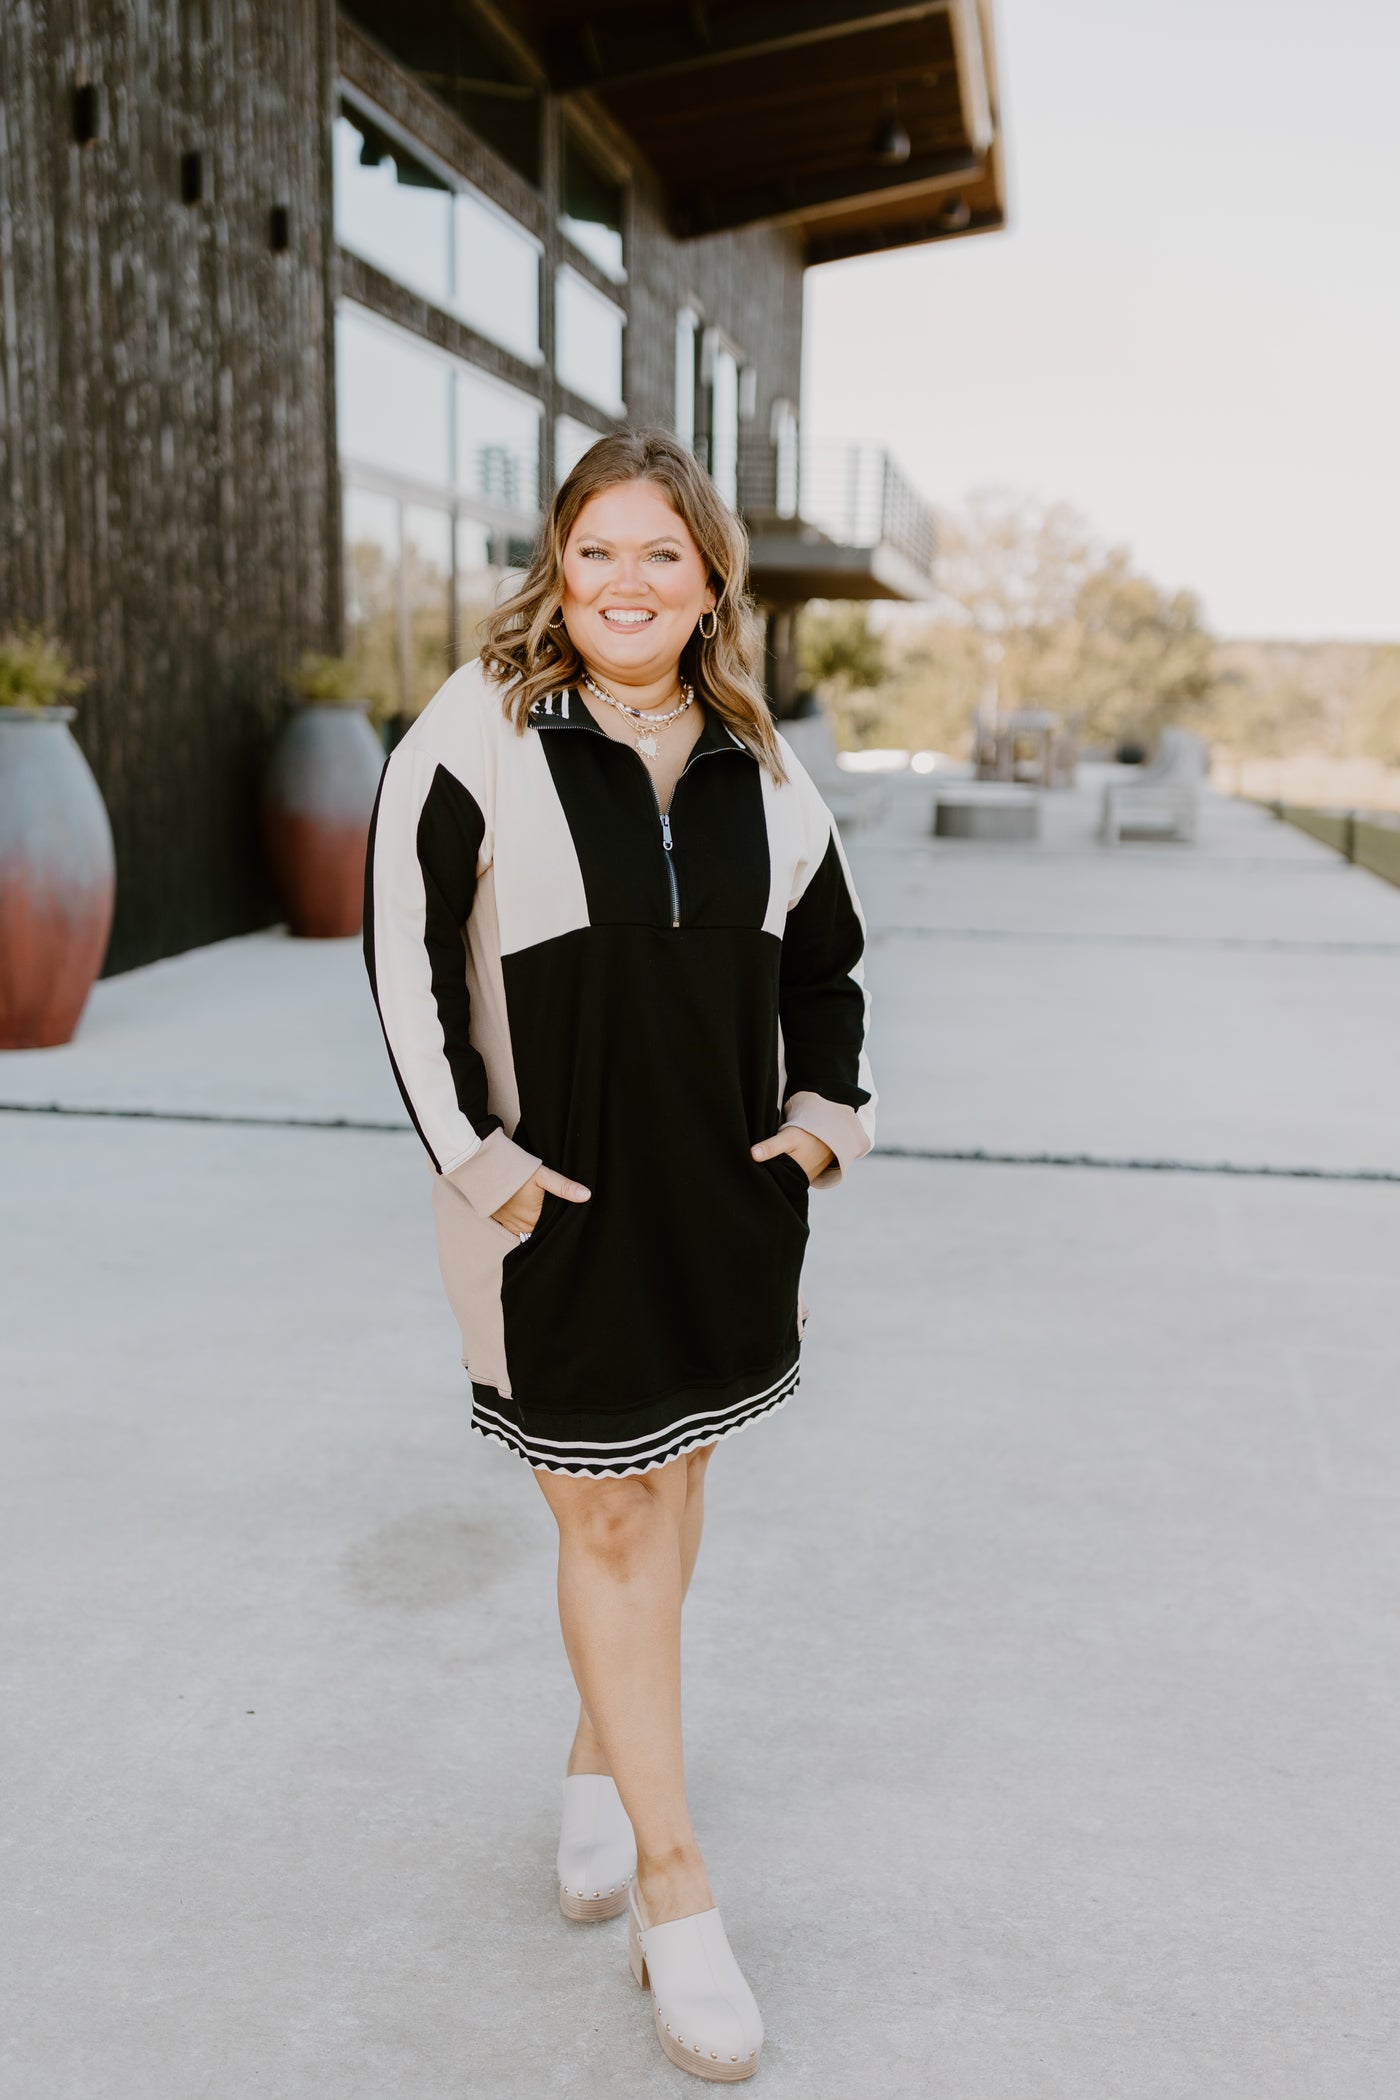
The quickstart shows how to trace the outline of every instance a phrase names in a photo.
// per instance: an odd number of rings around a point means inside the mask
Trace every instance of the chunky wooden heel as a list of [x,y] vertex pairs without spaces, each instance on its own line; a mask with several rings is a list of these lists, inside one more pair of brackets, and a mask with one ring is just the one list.
[[732,1953],[717,1908],[656,1926],[647,1926],[636,1881],[629,1893],[628,1957],[637,1984],[650,1988],[656,2037],[670,2062],[694,2075],[714,2082],[741,2082],[756,2073],[763,2042],[763,2026],[756,2003]]
[[629,1902],[628,1909],[628,1949],[630,1966],[637,1984],[643,1988],[647,1988],[648,1978],[645,1956],[642,1946],[635,1912]]

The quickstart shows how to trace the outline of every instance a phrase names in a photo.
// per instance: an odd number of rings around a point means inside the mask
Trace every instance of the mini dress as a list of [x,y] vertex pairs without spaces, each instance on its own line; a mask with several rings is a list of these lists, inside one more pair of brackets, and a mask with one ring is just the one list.
[[[540,1469],[601,1477],[633,1476],[742,1430],[789,1399],[800,1381],[809,1192],[834,1189],[873,1142],[876,1094],[869,1063],[865,923],[835,820],[782,734],[778,740],[789,779],[780,784],[711,709],[663,814],[645,759],[599,726],[575,691],[538,699],[520,731],[504,710],[502,688],[473,662],[449,677],[386,760],[376,796],[366,863],[364,958],[393,1071],[429,1168],[439,1263],[471,1384],[472,1426]],[[580,1204],[546,1191],[536,1226],[524,1241],[491,1216],[544,1162],[592,1191]],[[822,1138],[834,1157],[813,1182],[791,1154],[755,1162],[750,1145],[791,1124]]]

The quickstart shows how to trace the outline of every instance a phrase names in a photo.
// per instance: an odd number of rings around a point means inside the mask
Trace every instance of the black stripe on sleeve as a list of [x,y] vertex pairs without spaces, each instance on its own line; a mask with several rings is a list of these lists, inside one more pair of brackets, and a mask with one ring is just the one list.
[[858,1109],[872,1097],[858,1082],[865,1027],[865,997],[862,984],[852,976],[863,956],[864,936],[833,833],[818,869],[787,916],[780,964],[779,1007],[784,1045],[787,1095],[810,1090],[831,1101]]
[[374,873],[376,840],[378,833],[380,810],[387,771],[387,763],[381,773],[371,816],[366,854],[362,938],[364,960],[393,1075],[413,1126],[428,1152],[435,1168],[441,1173],[441,1163],[429,1142],[403,1077],[385,1026],[379,992],[376,962]]
[[501,1126],[501,1118],[488,1110],[485,1065],[470,1040],[470,996],[466,981],[463,930],[475,899],[477,859],[485,833],[484,814],[471,792],[442,765],[438,766],[420,814],[415,841],[425,889],[425,945],[429,956],[433,993],[459,1107],[482,1139]]

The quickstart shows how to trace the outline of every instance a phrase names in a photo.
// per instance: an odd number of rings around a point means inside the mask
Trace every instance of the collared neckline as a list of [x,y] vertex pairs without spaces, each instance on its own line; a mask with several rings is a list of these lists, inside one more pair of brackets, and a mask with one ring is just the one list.
[[[594,719],[576,687],[544,695],[533,703],[526,719],[538,729],[569,728],[581,729],[614,742],[622,741],[609,736]],[[713,709],[706,708],[701,732],[686,759],[710,751],[736,749],[752,757],[748,748]]]

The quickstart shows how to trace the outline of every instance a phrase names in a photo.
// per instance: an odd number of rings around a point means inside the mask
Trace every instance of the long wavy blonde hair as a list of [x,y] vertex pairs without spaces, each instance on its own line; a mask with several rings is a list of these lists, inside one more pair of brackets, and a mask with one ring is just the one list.
[[541,695],[579,684],[585,667],[562,619],[564,549],[582,508],[594,495],[622,483],[644,480],[657,485],[688,530],[703,559],[716,600],[715,634],[706,638],[697,627],[681,653],[680,675],[694,686],[698,698],[728,726],[779,783],[787,779],[772,720],[755,668],[756,646],[747,594],[748,548],[746,533],[690,450],[668,433],[650,430],[606,435],[589,448],[555,493],[530,566],[520,586],[488,618],[483,627],[482,666],[503,685],[503,709],[522,734],[530,708]]

